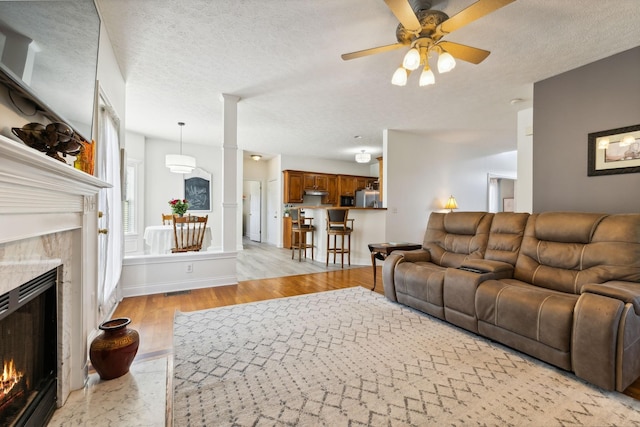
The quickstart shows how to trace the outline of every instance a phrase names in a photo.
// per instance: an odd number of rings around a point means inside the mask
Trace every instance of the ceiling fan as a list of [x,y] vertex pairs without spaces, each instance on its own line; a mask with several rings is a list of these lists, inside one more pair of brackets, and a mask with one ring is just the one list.
[[516,0],[479,0],[452,17],[438,10],[431,10],[431,0],[411,0],[413,7],[409,0],[384,0],[399,21],[396,33],[397,43],[344,54],[340,56],[344,61],[389,51],[404,47],[411,46],[404,58],[403,63],[395,72],[392,78],[392,84],[404,87],[410,72],[417,69],[422,65],[423,69],[419,83],[420,87],[435,83],[435,77],[429,66],[428,59],[431,52],[438,54],[438,60],[437,65],[439,73],[446,73],[455,67],[455,58],[475,64],[482,62],[490,53],[489,51],[452,42],[441,40],[444,36]]

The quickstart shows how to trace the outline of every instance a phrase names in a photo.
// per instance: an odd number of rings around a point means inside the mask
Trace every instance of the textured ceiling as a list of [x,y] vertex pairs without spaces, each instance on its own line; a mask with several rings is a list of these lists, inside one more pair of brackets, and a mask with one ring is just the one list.
[[[221,146],[222,116],[221,92],[242,97],[238,107],[238,144],[241,149],[266,155],[280,154],[349,160],[363,148],[375,155],[381,154],[383,129],[388,128],[423,134],[426,140],[448,143],[492,144],[506,149],[515,148],[517,111],[531,106],[533,83],[636,46],[640,45],[640,2],[636,0],[518,0],[446,36],[444,39],[492,51],[491,55],[478,66],[460,61],[451,73],[436,76],[436,86],[418,88],[418,73],[413,72],[406,87],[391,86],[390,77],[402,60],[405,48],[344,62],[340,54],[394,43],[397,20],[382,0],[96,0],[127,84],[126,128],[154,138],[179,140],[178,121],[185,121],[184,142]],[[452,16],[471,4],[474,0],[433,0],[433,7]],[[514,106],[509,102],[516,97],[524,100]]]

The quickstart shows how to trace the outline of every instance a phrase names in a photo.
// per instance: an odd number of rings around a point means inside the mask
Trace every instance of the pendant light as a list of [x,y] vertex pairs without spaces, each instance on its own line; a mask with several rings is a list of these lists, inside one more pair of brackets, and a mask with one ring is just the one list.
[[184,174],[187,173],[191,173],[196,166],[196,161],[194,157],[188,156],[182,154],[182,129],[186,123],[183,122],[177,122],[180,127],[180,154],[170,154],[166,155],[165,160],[165,165],[169,168],[171,172]]

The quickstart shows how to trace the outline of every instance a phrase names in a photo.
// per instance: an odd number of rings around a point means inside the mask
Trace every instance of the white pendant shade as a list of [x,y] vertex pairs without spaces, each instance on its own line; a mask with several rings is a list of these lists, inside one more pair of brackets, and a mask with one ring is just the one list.
[[171,172],[176,173],[191,173],[196,166],[196,161],[194,157],[178,154],[168,154],[165,158],[165,165],[169,168]]
[[196,165],[196,161],[194,157],[188,156],[182,154],[182,129],[185,124],[184,122],[177,122],[180,127],[180,154],[170,154],[166,155],[165,160],[165,164],[168,169],[173,173],[182,173],[180,174],[191,173],[195,169]]

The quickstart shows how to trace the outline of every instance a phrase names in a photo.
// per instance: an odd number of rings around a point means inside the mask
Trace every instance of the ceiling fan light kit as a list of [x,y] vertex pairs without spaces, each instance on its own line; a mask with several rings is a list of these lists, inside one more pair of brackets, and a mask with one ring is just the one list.
[[447,73],[455,68],[457,59],[476,64],[481,62],[491,53],[488,51],[452,42],[441,40],[452,32],[486,15],[515,1],[516,0],[479,0],[451,18],[443,12],[436,10],[431,10],[431,1],[427,0],[384,0],[400,23],[396,30],[397,43],[349,53],[341,55],[343,60],[348,60],[410,46],[403,59],[402,66],[395,70],[391,83],[398,86],[405,86],[410,72],[424,65],[419,82],[420,87],[435,84],[435,76],[429,67],[428,60],[429,53],[434,51],[438,53],[437,68],[439,73]]

